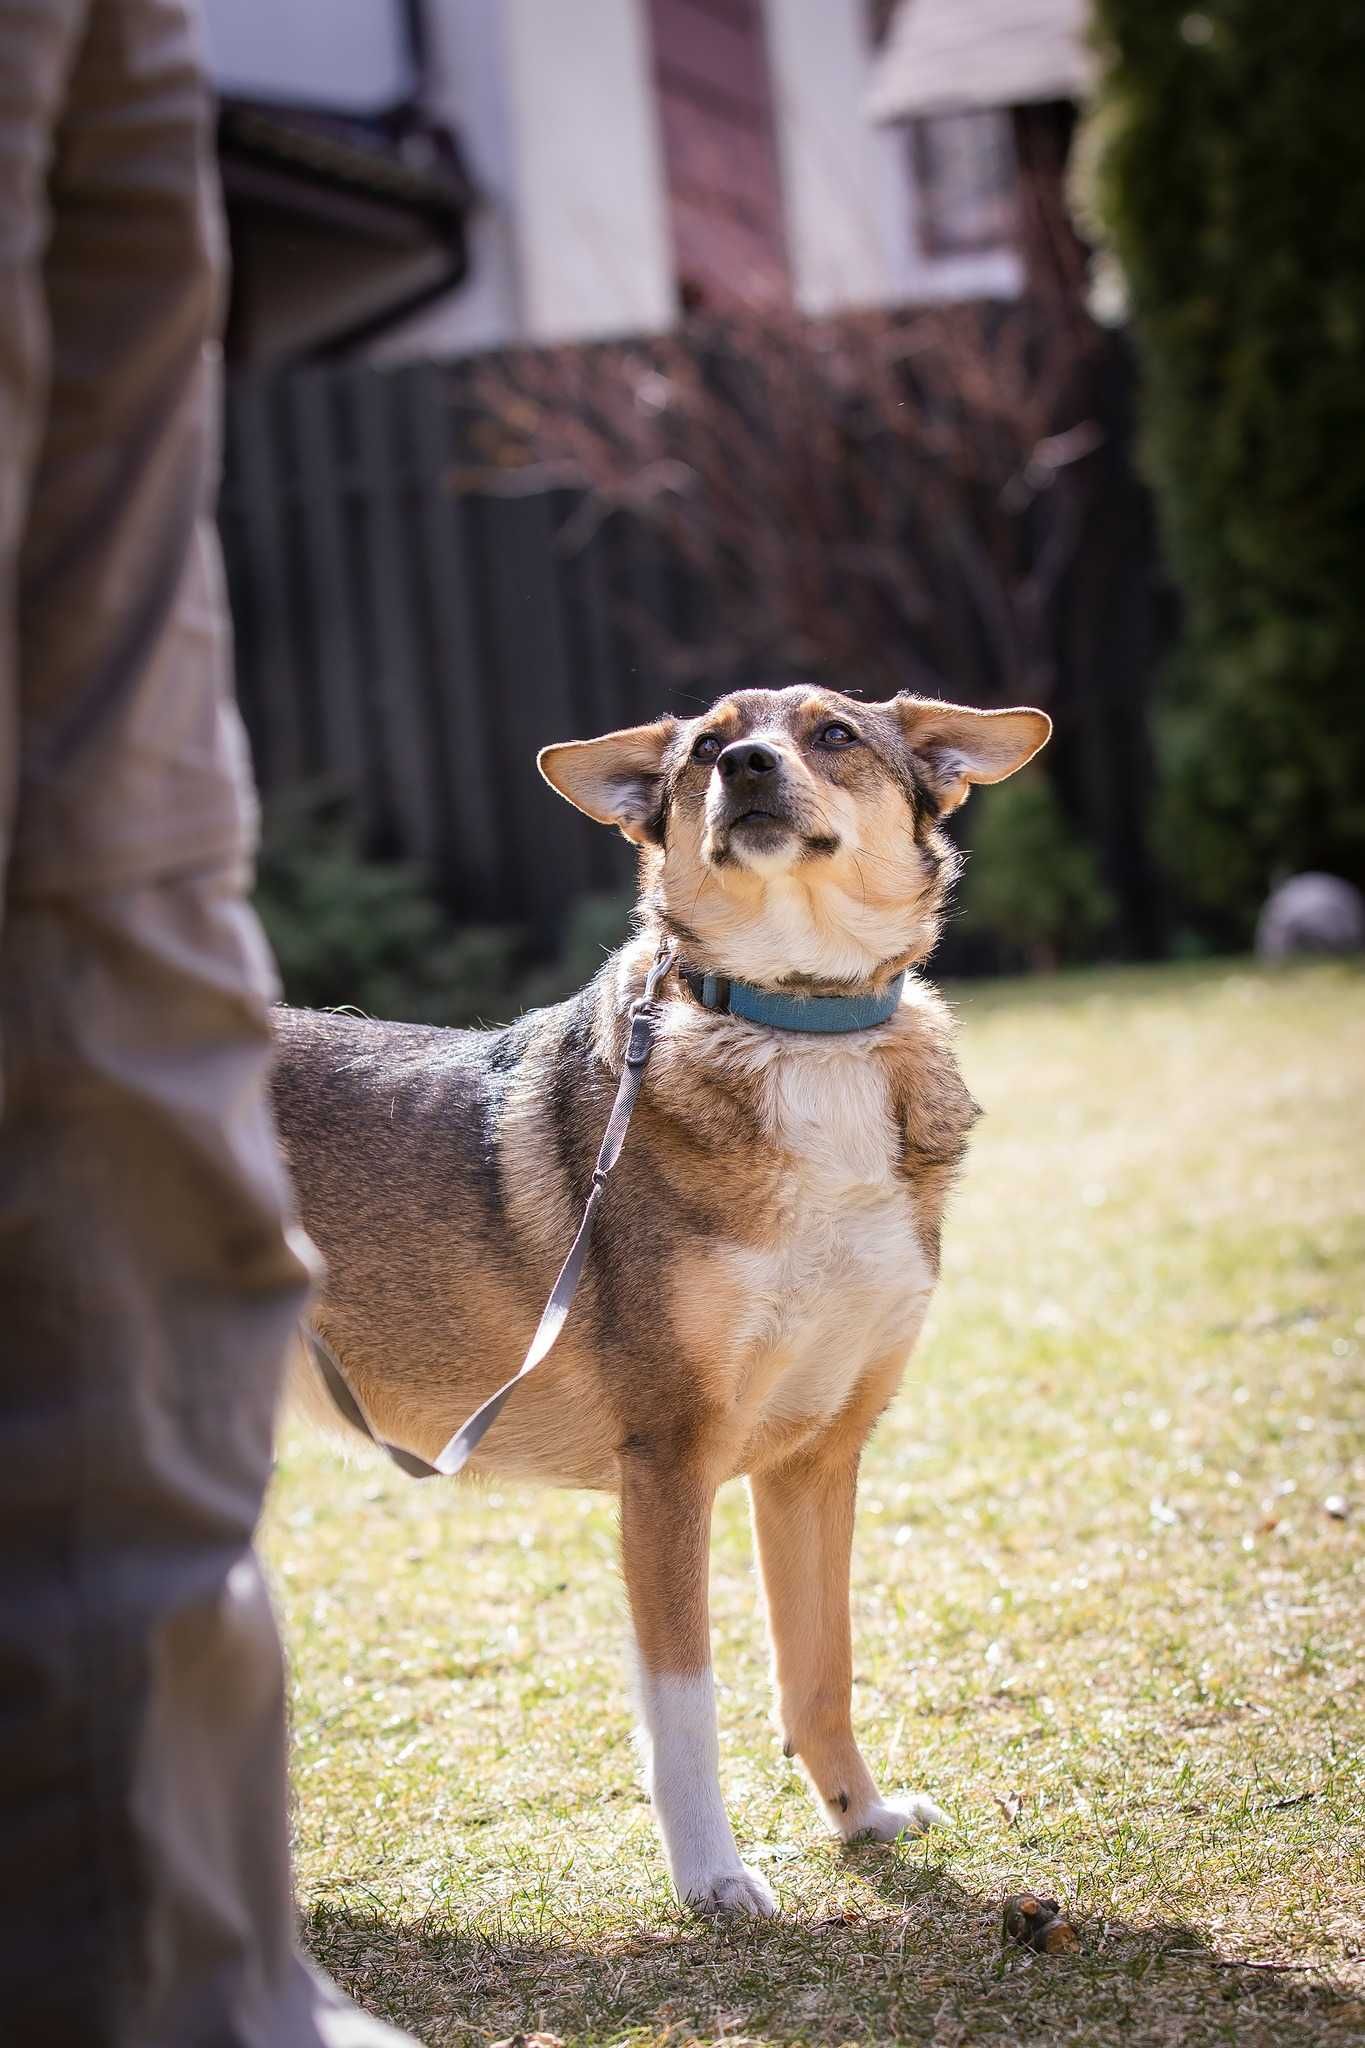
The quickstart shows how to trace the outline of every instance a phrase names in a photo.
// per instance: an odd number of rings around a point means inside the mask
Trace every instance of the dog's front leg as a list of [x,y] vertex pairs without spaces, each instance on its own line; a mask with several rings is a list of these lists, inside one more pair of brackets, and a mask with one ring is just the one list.
[[778,1712],[788,1754],[798,1756],[828,1824],[846,1840],[862,1834],[889,1841],[906,1830],[917,1833],[946,1819],[935,1803],[920,1794],[894,1804],[883,1801],[854,1739],[851,1718],[852,1681],[849,1580],[858,1462],[857,1449],[814,1450],[751,1478],[750,1490],[772,1645]]
[[734,1910],[767,1917],[777,1909],[768,1885],[740,1861],[721,1796],[708,1612],[709,1539],[714,1486],[687,1460],[652,1442],[627,1448],[622,1454],[621,1519],[623,1563],[638,1653],[642,1737],[648,1784],[678,1896],[701,1911]]

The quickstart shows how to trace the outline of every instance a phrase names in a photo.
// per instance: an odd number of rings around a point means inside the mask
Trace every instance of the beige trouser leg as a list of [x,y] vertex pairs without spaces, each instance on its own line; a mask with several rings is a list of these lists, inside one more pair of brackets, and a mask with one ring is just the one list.
[[282,1354],[307,1292],[307,1248],[286,1226],[288,1199],[265,1101],[271,966],[242,894],[253,827],[211,531],[219,265],[208,112],[186,0],[0,0],[0,854],[5,882],[0,953],[0,2038],[61,2048],[271,2048],[382,2035],[357,2015],[329,2012],[294,1953],[287,1854],[282,1661],[252,1542],[267,1476]]

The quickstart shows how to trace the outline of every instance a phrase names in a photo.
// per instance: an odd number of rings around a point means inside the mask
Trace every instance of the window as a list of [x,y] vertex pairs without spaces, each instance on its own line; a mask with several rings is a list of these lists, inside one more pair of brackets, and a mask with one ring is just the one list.
[[917,194],[918,235],[923,252],[930,257],[974,253],[1010,246],[1016,235],[1016,164],[1010,116],[1004,110],[990,109],[937,114],[913,120],[909,130],[910,161]]

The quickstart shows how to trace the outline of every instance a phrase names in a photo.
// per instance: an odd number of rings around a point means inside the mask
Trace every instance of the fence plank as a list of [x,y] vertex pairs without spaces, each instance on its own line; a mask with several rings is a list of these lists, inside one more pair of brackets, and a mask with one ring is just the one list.
[[257,778],[268,789],[299,782],[305,773],[302,700],[292,636],[285,541],[271,411],[273,386],[255,380],[238,385],[227,423],[228,449],[236,529],[250,586],[252,686],[248,695],[254,712],[252,736]]
[[430,753],[430,695],[414,624],[414,598],[392,413],[393,381],[380,372],[359,369],[348,376],[343,387],[355,434],[358,491],[356,529],[361,558],[354,564],[366,587],[372,643],[371,687],[382,706],[389,826],[402,846],[421,863],[434,869],[441,841]]
[[552,942],[568,903],[591,884],[591,860],[587,838],[590,827],[546,788],[534,764],[538,749],[546,744],[576,736],[572,687],[567,662],[548,503],[544,493],[516,496],[481,495],[468,501],[480,536],[479,586],[487,601],[483,616],[483,661],[495,723],[500,823],[506,851],[502,902],[523,907],[542,942]]
[[371,774],[377,743],[361,667],[352,578],[347,569],[343,479],[333,413],[336,390],[334,371],[306,370],[284,382],[290,437],[295,453],[294,500],[299,527],[302,588],[310,619],[311,690],[318,747],[316,767],[324,793],[345,795],[352,809],[362,842],[370,841],[377,823],[376,793]]
[[413,480],[410,513],[411,540],[425,600],[426,654],[431,683],[431,763],[438,794],[438,866],[443,885],[466,915],[477,916],[494,888],[499,867],[498,830],[488,773],[492,736],[483,669],[479,658],[463,506],[448,477],[453,461],[453,416],[444,377],[435,365],[424,365],[406,372],[399,383]]
[[[632,721],[629,711],[623,718],[621,709],[633,701],[623,687],[619,669],[617,640],[611,629],[609,582],[610,531],[600,528],[585,542],[567,553],[560,537],[581,499],[578,494],[555,493],[554,510],[568,655],[578,722],[573,737],[593,737]],[[615,834],[599,831],[590,837],[588,851],[590,883],[595,890],[617,892],[630,883],[629,853]]]

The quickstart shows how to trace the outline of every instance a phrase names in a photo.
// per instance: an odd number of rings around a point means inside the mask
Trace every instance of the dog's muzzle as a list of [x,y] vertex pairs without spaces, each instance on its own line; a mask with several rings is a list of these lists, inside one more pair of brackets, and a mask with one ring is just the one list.
[[719,780],[719,802],[712,801],[713,828],[727,837],[735,831],[765,837],[798,829],[790,813],[778,751],[762,741],[740,740],[728,745],[717,758],[714,769]]

